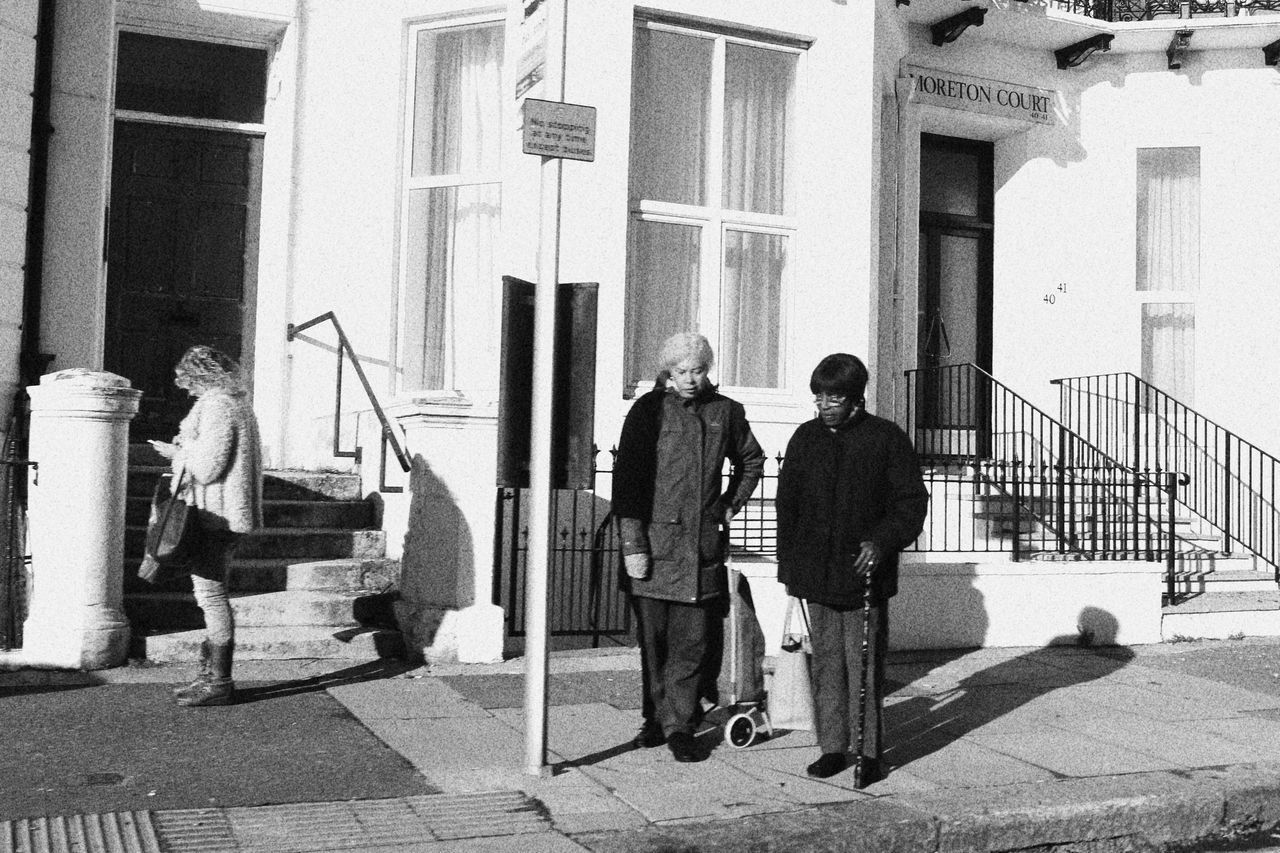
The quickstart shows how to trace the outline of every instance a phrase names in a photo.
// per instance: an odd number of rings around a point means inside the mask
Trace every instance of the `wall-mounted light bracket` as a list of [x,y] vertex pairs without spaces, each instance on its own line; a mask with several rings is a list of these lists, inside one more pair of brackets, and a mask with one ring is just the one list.
[[966,30],[971,26],[982,26],[987,9],[983,7],[971,7],[959,13],[936,23],[931,26],[932,43],[937,47],[954,41]]
[[1094,53],[1100,50],[1106,52],[1110,50],[1111,43],[1114,38],[1114,34],[1098,34],[1063,48],[1054,51],[1058,69],[1067,69],[1079,66]]
[[1177,30],[1174,35],[1166,51],[1169,70],[1176,70],[1181,68],[1186,56],[1194,30]]

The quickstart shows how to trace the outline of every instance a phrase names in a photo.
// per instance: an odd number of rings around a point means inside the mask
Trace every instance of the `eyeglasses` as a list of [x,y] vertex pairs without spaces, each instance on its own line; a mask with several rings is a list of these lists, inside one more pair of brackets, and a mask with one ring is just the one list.
[[824,394],[815,394],[813,400],[815,404],[820,407],[838,407],[843,406],[849,403],[850,397],[846,395]]

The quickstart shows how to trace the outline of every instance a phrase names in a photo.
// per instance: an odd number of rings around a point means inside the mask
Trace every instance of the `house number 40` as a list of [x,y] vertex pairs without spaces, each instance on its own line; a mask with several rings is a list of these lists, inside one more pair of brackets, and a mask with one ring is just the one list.
[[1061,282],[1056,285],[1054,291],[1047,292],[1043,297],[1043,301],[1046,303],[1051,305],[1056,303],[1058,294],[1065,294],[1067,291],[1067,286],[1065,282]]

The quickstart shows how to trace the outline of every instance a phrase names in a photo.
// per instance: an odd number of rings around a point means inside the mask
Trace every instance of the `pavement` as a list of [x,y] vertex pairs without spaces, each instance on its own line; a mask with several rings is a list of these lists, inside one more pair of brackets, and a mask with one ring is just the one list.
[[804,774],[817,752],[811,732],[784,731],[738,750],[711,724],[698,737],[710,757],[701,763],[677,764],[665,748],[635,749],[630,742],[640,722],[638,658],[633,648],[552,654],[547,766],[528,773],[523,730],[523,660],[487,665],[411,666],[394,660],[354,665],[323,661],[245,662],[236,667],[242,701],[228,708],[182,709],[173,706],[167,688],[190,677],[188,667],[134,665],[92,674],[25,670],[0,676],[0,851],[183,853],[190,851],[512,853],[698,851],[1196,851],[1276,845],[1280,823],[1280,641],[1253,638],[1133,647],[993,649],[891,655],[887,709],[888,778],[859,792],[850,771],[820,782]]

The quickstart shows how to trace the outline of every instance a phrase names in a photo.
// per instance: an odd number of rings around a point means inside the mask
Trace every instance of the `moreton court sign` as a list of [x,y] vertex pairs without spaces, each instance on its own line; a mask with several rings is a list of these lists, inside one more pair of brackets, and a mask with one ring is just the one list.
[[910,98],[912,102],[1045,124],[1056,124],[1053,109],[1056,91],[963,75],[952,72],[907,65],[903,70],[914,81]]

